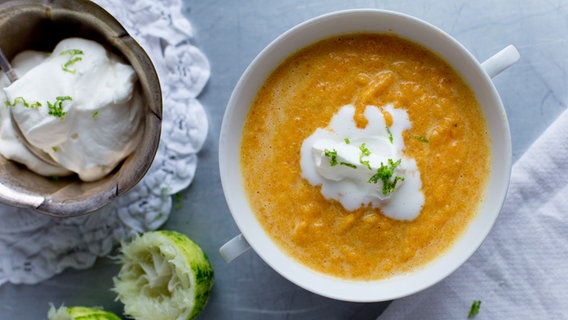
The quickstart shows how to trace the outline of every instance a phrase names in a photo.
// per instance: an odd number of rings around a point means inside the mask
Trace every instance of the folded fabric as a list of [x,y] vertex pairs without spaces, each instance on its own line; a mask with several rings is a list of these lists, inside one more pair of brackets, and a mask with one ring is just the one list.
[[467,319],[470,308],[474,300],[481,301],[479,311],[474,319],[568,319],[568,305],[565,300],[568,289],[568,110],[561,115],[513,166],[511,182],[505,205],[493,229],[486,240],[473,256],[458,270],[443,281],[424,291],[392,302],[379,319]]

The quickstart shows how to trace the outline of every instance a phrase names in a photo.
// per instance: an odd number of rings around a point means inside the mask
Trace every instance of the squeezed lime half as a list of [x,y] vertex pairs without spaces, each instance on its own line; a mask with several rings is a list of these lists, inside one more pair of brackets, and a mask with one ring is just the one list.
[[51,304],[48,314],[48,320],[122,320],[115,313],[105,311],[101,309],[78,306],[68,307],[63,306],[56,308]]
[[118,294],[118,298],[124,305],[125,314],[138,320],[182,320],[193,319],[205,306],[209,298],[214,282],[214,271],[206,255],[199,246],[186,236],[178,232],[161,230],[144,233],[128,243],[122,244],[121,268],[118,275],[114,279],[114,291]]

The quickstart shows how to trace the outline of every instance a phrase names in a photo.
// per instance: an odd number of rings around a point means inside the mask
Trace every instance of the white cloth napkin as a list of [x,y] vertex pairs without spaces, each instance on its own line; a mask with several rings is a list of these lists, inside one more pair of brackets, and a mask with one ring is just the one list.
[[0,285],[8,282],[32,284],[45,280],[69,268],[87,268],[92,266],[98,257],[107,256],[118,243],[135,233],[157,229],[168,219],[172,206],[172,196],[187,187],[193,179],[197,164],[197,153],[201,148],[208,132],[208,123],[205,111],[196,98],[210,77],[210,67],[205,55],[191,43],[193,30],[189,22],[182,14],[182,0],[134,0],[126,2],[119,0],[95,0],[98,4],[111,13],[144,48],[150,56],[158,73],[162,87],[163,99],[163,113],[162,132],[159,150],[149,171],[139,184],[126,194],[107,206],[90,215],[75,218],[59,219],[46,216],[30,210],[0,205]]
[[378,320],[399,319],[467,319],[471,304],[475,300],[481,301],[479,312],[474,319],[568,319],[568,240],[568,110],[561,115],[513,166],[511,183],[504,207],[493,229],[486,240],[475,254],[453,274],[440,283],[422,292],[392,302]]

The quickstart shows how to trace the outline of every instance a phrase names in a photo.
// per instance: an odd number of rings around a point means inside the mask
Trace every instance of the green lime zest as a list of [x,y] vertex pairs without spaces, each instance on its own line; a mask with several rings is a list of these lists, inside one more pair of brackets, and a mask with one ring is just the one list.
[[359,159],[360,163],[364,165],[370,170],[372,170],[372,169],[368,160],[363,160],[364,155],[365,156],[369,156],[371,153],[371,152],[367,147],[365,143],[362,143],[362,144],[359,148],[361,152],[360,158]]
[[351,168],[356,169],[357,167],[356,165],[348,162],[341,162],[338,164]]
[[340,165],[355,169],[358,167],[354,164],[347,162],[339,162],[337,159],[337,151],[334,149],[330,151],[329,149],[325,149],[324,152],[324,156],[330,159],[330,166],[332,167],[338,165]]
[[384,165],[381,161],[381,166],[378,168],[376,173],[369,179],[368,183],[378,183],[380,180],[382,183],[382,191],[383,195],[388,195],[396,189],[396,185],[399,181],[403,181],[405,177],[399,176],[395,176],[393,179],[395,169],[401,164],[401,158],[395,162],[391,159],[388,159],[388,165]]
[[33,109],[42,106],[42,104],[38,101],[31,103],[27,102],[24,98],[20,96],[21,97],[16,97],[12,103],[8,100],[5,101],[5,105],[8,107],[14,107],[19,104],[21,103],[22,104],[27,108],[31,108]]
[[63,102],[66,101],[72,101],[72,98],[69,96],[58,96],[57,95],[55,103],[48,102],[50,101],[47,102],[49,110],[48,114],[59,118],[63,121],[67,112],[63,111]]
[[421,142],[428,143],[429,141],[430,140],[425,137],[416,135],[417,136],[414,136],[415,139]]
[[386,129],[390,143],[393,144],[393,136],[391,132],[389,127],[387,125]]
[[364,165],[370,170],[372,170],[370,163],[368,160],[362,160],[360,157],[360,163]]
[[68,50],[62,51],[60,54],[61,56],[66,55],[72,55],[70,56],[80,55],[84,54],[82,50],[78,49],[70,49]]
[[92,118],[96,119],[99,115],[99,111],[96,111],[92,113]]
[[337,160],[337,152],[335,149],[331,150],[325,149],[324,152],[324,156],[330,158],[330,166],[335,166],[339,164]]
[[367,147],[365,143],[362,143],[360,147],[359,148],[361,152],[361,155],[364,156],[368,156],[372,153],[371,152]]
[[79,56],[84,54],[82,50],[76,49],[71,49],[63,51],[59,54],[62,56],[64,55],[68,55],[70,56],[68,60],[62,67],[63,71],[68,72],[74,74],[76,73],[76,69],[71,69],[70,67],[76,63],[82,60],[82,58],[83,57]]
[[479,312],[480,307],[481,303],[481,301],[479,300],[474,300],[470,308],[469,315],[468,313],[468,318],[472,318],[476,316]]
[[350,144],[350,139],[346,137],[345,139],[344,137],[344,141],[346,144]]

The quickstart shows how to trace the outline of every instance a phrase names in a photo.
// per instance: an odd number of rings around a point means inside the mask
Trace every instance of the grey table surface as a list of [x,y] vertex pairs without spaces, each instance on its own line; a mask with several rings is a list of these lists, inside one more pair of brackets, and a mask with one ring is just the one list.
[[[210,301],[199,319],[376,319],[389,302],[353,303],[337,301],[312,294],[291,283],[269,268],[254,252],[250,251],[229,265],[223,262],[217,250],[225,242],[239,233],[224,200],[218,169],[218,139],[223,113],[232,90],[244,69],[267,44],[284,31],[305,20],[331,11],[354,8],[375,8],[399,11],[426,20],[452,35],[482,61],[509,44],[514,44],[521,53],[521,61],[494,79],[507,111],[513,139],[513,159],[517,160],[530,145],[566,107],[568,98],[566,89],[568,80],[568,3],[564,0],[551,1],[543,0],[521,1],[499,0],[420,1],[408,0],[379,1],[305,0],[185,0],[184,13],[190,20],[196,30],[195,45],[205,52],[210,61],[212,69],[211,78],[200,99],[208,114],[210,129],[205,145],[199,156],[199,163],[195,179],[190,187],[183,192],[181,206],[173,211],[169,220],[163,228],[180,231],[190,236],[208,253],[216,271],[216,282]],[[0,319],[45,319],[49,303],[71,305],[101,306],[121,315],[122,307],[110,290],[119,266],[107,259],[101,259],[89,270],[67,270],[62,274],[37,285],[4,285],[0,287]]]

